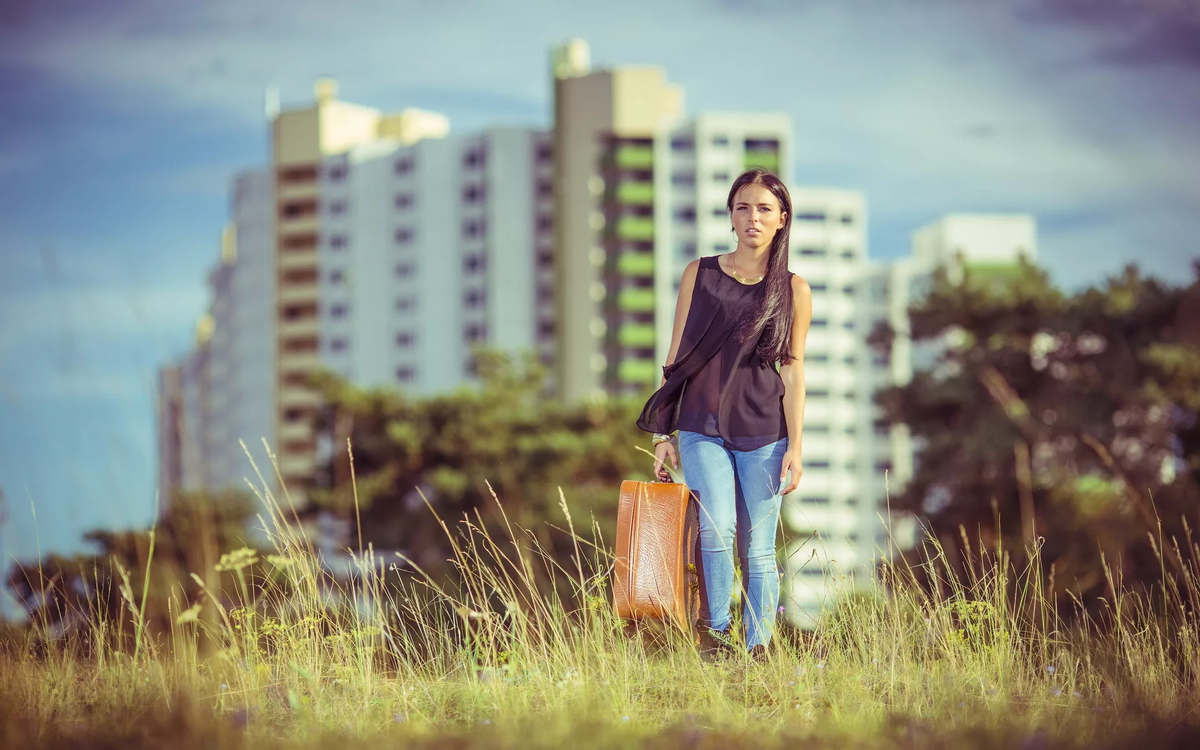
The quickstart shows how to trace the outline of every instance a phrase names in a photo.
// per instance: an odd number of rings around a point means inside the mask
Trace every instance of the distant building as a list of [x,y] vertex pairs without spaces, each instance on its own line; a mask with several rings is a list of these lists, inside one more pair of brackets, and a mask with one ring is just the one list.
[[[886,557],[890,547],[902,548],[912,543],[913,528],[910,519],[894,520],[887,509],[887,497],[901,492],[912,477],[915,446],[905,425],[891,426],[873,399],[880,389],[910,383],[914,370],[932,368],[944,343],[912,343],[907,309],[927,292],[935,271],[943,268],[952,284],[965,272],[1004,275],[1015,269],[1021,258],[1036,261],[1036,230],[1033,218],[1025,215],[950,215],[912,234],[912,256],[886,261],[868,261],[865,250],[865,211],[860,193],[798,187],[793,192],[795,215],[792,238],[793,270],[806,277],[813,289],[813,324],[807,343],[805,366],[807,392],[804,434],[804,473],[799,490],[786,498],[781,517],[790,542],[786,549],[784,602],[790,621],[809,628],[838,591],[870,587],[876,562]],[[890,349],[882,352],[868,345],[867,336],[879,324],[887,324],[895,333]]]
[[307,386],[311,372],[328,369],[361,386],[394,385],[416,395],[445,391],[474,379],[469,347],[476,344],[537,351],[546,364],[553,364],[554,308],[552,148],[548,133],[530,128],[493,128],[474,136],[450,137],[444,116],[410,109],[391,116],[336,100],[332,81],[317,83],[315,105],[275,115],[272,120],[272,167],[239,174],[234,183],[231,224],[223,232],[220,260],[208,278],[212,294],[204,341],[181,362],[160,372],[160,483],[165,494],[174,488],[215,490],[258,483],[240,441],[244,442],[270,485],[276,473],[263,449],[264,438],[272,451],[293,505],[304,506],[318,463],[329,455],[312,428],[320,397]]

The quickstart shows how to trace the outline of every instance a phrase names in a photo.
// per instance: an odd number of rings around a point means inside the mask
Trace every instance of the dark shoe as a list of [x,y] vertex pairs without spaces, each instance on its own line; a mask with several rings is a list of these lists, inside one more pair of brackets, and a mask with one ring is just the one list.
[[757,663],[762,664],[769,662],[769,653],[767,647],[761,643],[751,648],[749,652],[750,659]]
[[699,652],[701,660],[710,663],[724,661],[736,653],[736,648],[731,639],[728,630],[719,631],[704,627],[701,631],[701,643]]

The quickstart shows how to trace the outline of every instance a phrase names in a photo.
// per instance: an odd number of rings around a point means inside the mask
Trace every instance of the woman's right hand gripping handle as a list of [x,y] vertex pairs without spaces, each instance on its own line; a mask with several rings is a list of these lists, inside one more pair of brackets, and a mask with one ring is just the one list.
[[678,452],[674,441],[666,441],[658,444],[654,450],[655,459],[654,470],[655,477],[662,481],[669,481],[670,478],[664,469],[664,465],[669,457],[672,468],[678,471],[679,465]]

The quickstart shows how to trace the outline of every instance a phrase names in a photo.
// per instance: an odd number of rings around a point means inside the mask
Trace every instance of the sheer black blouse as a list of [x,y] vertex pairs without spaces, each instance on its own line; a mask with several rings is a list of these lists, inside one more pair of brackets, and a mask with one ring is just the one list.
[[788,436],[782,401],[784,386],[778,371],[756,353],[757,340],[748,340],[739,345],[733,332],[743,312],[758,302],[765,290],[765,284],[746,285],[735,280],[722,269],[716,256],[701,257],[689,310],[675,361],[665,369],[666,382],[648,400],[637,422],[638,427],[649,432],[668,433],[678,429],[722,438],[729,449],[744,451],[754,450]]

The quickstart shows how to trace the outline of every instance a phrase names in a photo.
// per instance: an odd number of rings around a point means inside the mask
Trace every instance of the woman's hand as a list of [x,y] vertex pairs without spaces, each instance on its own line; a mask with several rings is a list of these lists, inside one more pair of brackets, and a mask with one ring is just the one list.
[[[795,490],[798,486],[803,469],[799,449],[789,449],[784,456],[782,464],[780,482],[781,484],[780,495],[786,495]],[[788,479],[786,486],[781,483]],[[791,473],[790,480],[788,477],[789,469]]]
[[654,474],[655,478],[659,477],[666,459],[669,457],[673,468],[678,470],[679,466],[678,455],[674,441],[666,441],[658,444],[654,449],[655,460],[654,469]]

